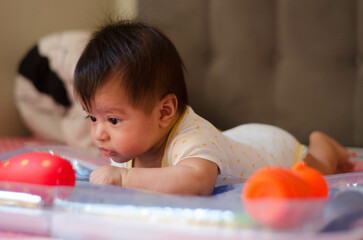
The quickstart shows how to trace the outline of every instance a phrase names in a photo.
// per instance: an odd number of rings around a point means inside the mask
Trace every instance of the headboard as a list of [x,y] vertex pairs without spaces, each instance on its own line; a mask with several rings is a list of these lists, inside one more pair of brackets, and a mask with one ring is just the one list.
[[141,19],[157,26],[165,32],[176,45],[184,60],[187,70],[187,82],[192,107],[201,115],[223,130],[242,123],[257,122],[272,124],[283,128],[289,131],[304,143],[308,142],[309,133],[314,130],[320,130],[332,136],[347,146],[363,146],[363,75],[362,60],[363,38],[363,2],[355,0],[222,0],[187,0],[179,1],[157,0],[139,0],[139,13]]

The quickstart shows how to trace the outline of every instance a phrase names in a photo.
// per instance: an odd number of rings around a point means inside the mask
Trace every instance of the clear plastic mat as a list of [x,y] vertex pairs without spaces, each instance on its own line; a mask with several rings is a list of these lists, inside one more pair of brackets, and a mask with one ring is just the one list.
[[[215,189],[213,195],[209,197],[191,197],[162,194],[113,186],[94,185],[87,182],[89,173],[100,165],[107,164],[105,160],[71,148],[57,145],[42,145],[29,147],[4,154],[0,154],[0,160],[4,160],[21,153],[33,151],[50,152],[62,156],[71,162],[77,174],[77,183],[75,187],[54,187],[4,182],[0,182],[0,230],[4,230],[62,238],[79,239],[210,239],[292,239],[320,239],[363,239],[363,172],[326,176],[330,188],[329,199],[316,199],[294,200],[284,201],[285,212],[281,216],[280,221],[287,223],[281,228],[269,228],[257,222],[249,216],[245,210],[245,205],[241,199],[241,191],[244,184],[221,186]],[[276,202],[267,199],[253,203],[268,214],[277,208]]]

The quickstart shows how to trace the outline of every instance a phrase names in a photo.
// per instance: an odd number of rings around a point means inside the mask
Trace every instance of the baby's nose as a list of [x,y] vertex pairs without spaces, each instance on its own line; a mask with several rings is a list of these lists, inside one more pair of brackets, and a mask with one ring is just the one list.
[[107,130],[104,125],[99,123],[92,128],[94,128],[93,131],[93,138],[98,141],[101,142],[105,141],[109,139],[109,134],[108,136]]

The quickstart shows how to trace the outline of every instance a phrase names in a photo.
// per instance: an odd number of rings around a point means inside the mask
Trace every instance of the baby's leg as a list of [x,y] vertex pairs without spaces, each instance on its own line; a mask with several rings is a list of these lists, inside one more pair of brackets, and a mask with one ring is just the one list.
[[333,139],[325,134],[320,132],[314,132],[310,135],[309,142],[308,155],[304,160],[306,164],[318,170],[324,174],[332,174],[337,173],[348,172],[352,169],[353,165],[349,160],[349,158],[351,155],[345,148]]

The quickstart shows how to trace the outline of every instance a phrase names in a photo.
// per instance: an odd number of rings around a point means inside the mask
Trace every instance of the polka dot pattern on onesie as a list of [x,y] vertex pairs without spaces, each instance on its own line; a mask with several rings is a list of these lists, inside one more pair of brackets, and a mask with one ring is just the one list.
[[184,159],[191,158],[202,158],[213,162],[217,164],[219,168],[219,174],[216,185],[230,184],[244,181],[259,168],[267,166],[280,166],[291,167],[297,150],[301,145],[291,134],[277,127],[261,124],[247,124],[238,126],[225,132],[221,132],[206,120],[195,114],[191,107],[188,107],[184,114],[173,129],[169,136],[163,159],[163,166],[168,166],[175,165]]

